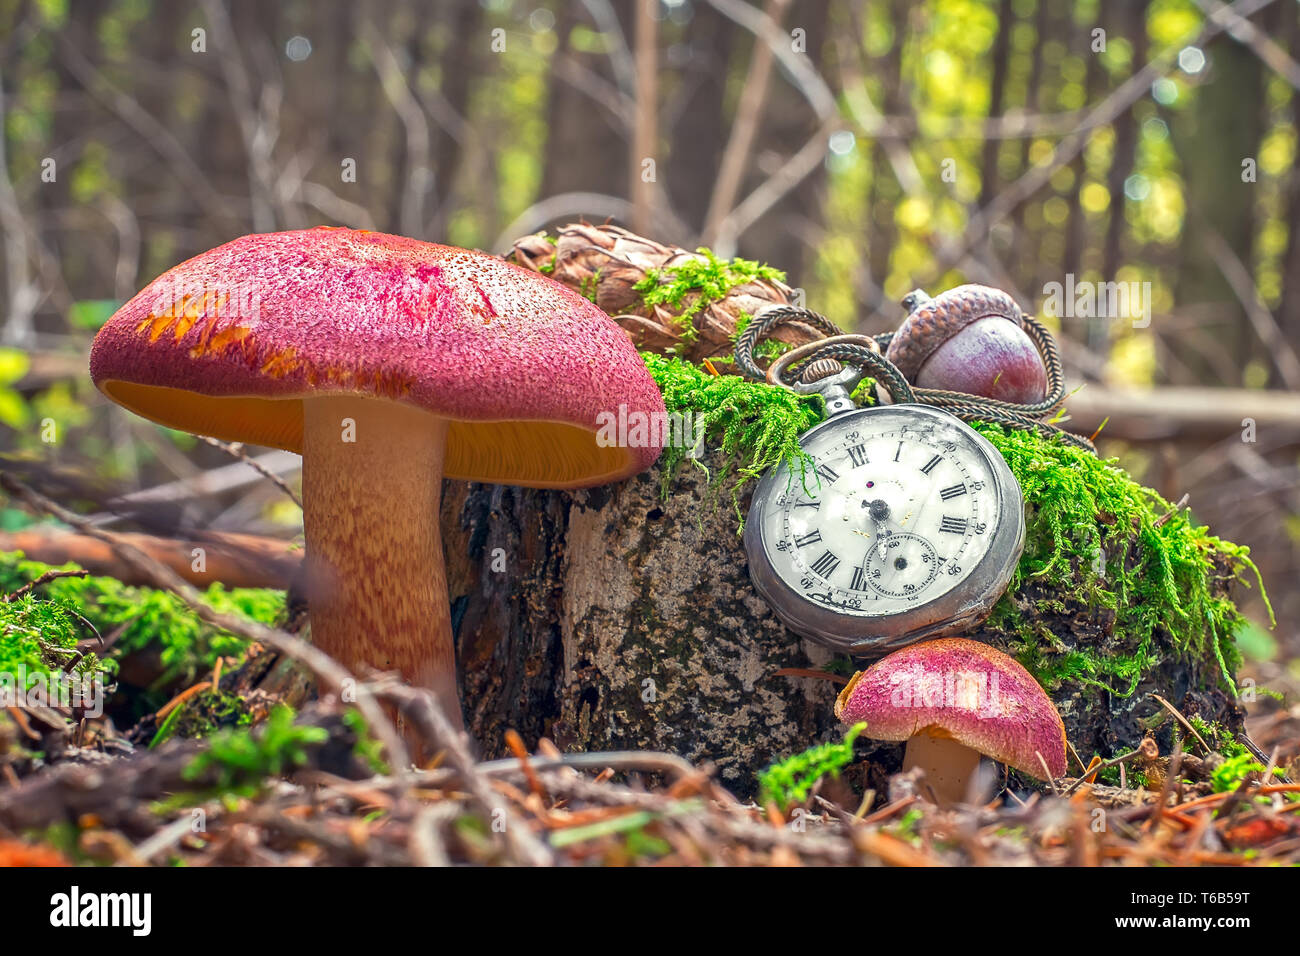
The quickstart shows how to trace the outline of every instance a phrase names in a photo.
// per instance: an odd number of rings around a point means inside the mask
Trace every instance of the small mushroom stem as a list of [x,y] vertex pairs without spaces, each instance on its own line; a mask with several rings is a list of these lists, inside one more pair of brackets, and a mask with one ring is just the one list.
[[948,737],[936,736],[922,731],[908,740],[904,757],[903,770],[909,770],[919,766],[924,770],[923,791],[933,791],[935,800],[943,807],[968,801],[971,781],[976,777],[980,759],[980,753]]
[[434,690],[454,727],[463,727],[456,677],[455,655],[440,531],[439,511],[447,421],[396,403],[354,397],[324,396],[304,400],[303,479],[306,585],[314,643],[360,677],[369,669],[399,672],[409,684]]

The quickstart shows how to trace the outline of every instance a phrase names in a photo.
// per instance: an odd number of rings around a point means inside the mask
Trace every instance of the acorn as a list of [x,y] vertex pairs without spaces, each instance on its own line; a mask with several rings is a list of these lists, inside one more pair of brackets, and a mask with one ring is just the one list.
[[1001,290],[969,283],[952,289],[932,298],[919,289],[908,294],[901,302],[909,314],[892,339],[885,355],[913,385],[922,388],[956,391],[1018,404],[1035,404],[1046,398],[1047,374],[1041,354],[1023,328],[1024,316],[1016,302]]

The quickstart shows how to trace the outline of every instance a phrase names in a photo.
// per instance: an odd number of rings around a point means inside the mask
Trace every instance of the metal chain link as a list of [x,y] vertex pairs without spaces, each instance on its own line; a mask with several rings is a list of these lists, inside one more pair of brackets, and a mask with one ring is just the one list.
[[794,305],[775,305],[758,312],[737,340],[733,359],[743,375],[760,381],[769,377],[756,363],[753,352],[759,342],[782,324],[798,322],[812,327],[830,337],[839,337],[839,341],[811,349],[784,371],[790,380],[779,378],[774,383],[788,388],[811,363],[830,358],[861,369],[886,388],[895,403],[922,403],[943,409],[965,421],[984,421],[1060,437],[1066,442],[1095,454],[1096,449],[1090,440],[1070,433],[1045,420],[1061,406],[1066,398],[1063,367],[1052,333],[1031,316],[1022,315],[1023,327],[1043,359],[1047,375],[1047,395],[1039,402],[1028,404],[1012,403],[962,392],[914,387],[883,353],[893,338],[894,332],[870,336],[848,336],[824,315]]

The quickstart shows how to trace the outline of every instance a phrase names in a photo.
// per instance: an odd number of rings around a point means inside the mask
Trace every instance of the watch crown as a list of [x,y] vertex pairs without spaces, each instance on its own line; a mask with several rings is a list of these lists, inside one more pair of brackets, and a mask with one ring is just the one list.
[[800,381],[805,384],[811,384],[841,371],[843,367],[841,363],[833,359],[817,359],[809,364],[801,374]]

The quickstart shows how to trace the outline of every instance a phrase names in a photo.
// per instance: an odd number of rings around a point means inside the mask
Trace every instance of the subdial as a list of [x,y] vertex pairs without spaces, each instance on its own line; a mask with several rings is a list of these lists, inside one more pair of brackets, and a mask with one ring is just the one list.
[[869,549],[863,567],[867,583],[874,590],[884,596],[894,598],[909,598],[921,594],[938,577],[940,560],[933,546],[919,535],[907,532],[895,532],[887,535]]

